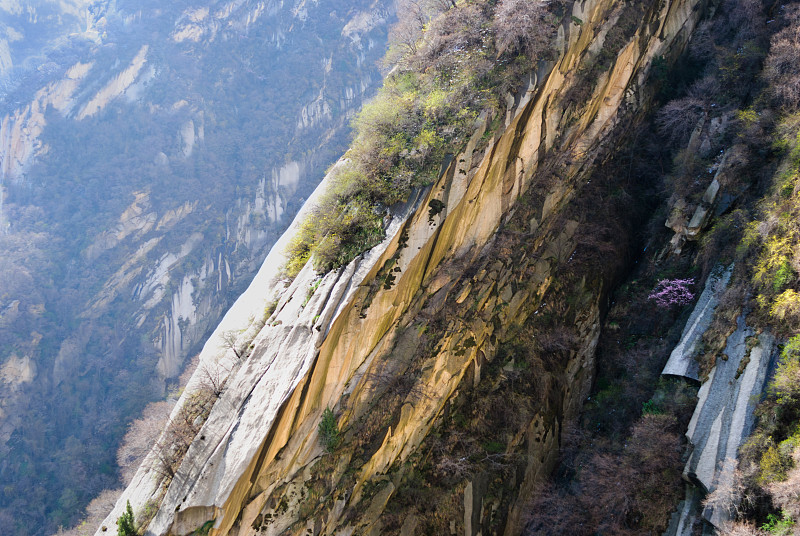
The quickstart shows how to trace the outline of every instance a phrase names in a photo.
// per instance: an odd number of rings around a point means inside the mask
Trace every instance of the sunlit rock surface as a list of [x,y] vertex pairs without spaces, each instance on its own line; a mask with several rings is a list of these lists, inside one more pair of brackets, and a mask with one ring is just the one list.
[[[308,265],[287,289],[278,282],[249,289],[246,295],[278,300],[275,310],[260,327],[257,321],[239,323],[242,341],[252,340],[252,351],[241,361],[208,341],[200,360],[230,366],[229,384],[162,498],[157,492],[160,480],[144,465],[105,522],[111,524],[129,500],[137,507],[154,498],[161,504],[147,534],[188,534],[208,523],[215,535],[304,534],[308,528],[326,534],[381,534],[383,512],[397,488],[404,462],[414,453],[459,389],[480,382],[482,368],[495,359],[498,345],[512,337],[513,328],[539,312],[544,294],[557,276],[558,264],[571,258],[582,223],[558,218],[575,193],[583,165],[592,159],[623,113],[645,106],[648,99],[639,93],[653,58],[682,49],[701,14],[694,1],[666,2],[621,50],[614,66],[597,80],[582,116],[570,117],[559,98],[575,81],[572,73],[586,54],[600,46],[612,22],[603,18],[609,3],[602,0],[574,4],[574,16],[560,28],[560,58],[533,76],[528,90],[510,102],[507,125],[479,151],[475,149],[490,117],[477,120],[474,139],[427,191],[419,192],[387,222],[386,241],[340,269],[326,275],[312,293],[315,277]],[[426,396],[410,396],[379,446],[355,470],[355,485],[336,496],[333,509],[306,517],[291,490],[302,496],[316,465],[324,458],[316,430],[324,408],[336,408],[342,429],[363,417],[380,388],[373,378],[402,373],[419,349],[419,334],[445,306],[452,309],[436,354],[424,357],[416,383]],[[552,396],[511,444],[526,451],[516,491],[520,494],[507,513],[505,534],[520,530],[526,497],[556,463],[561,420],[577,413],[591,383],[599,326],[602,281],[584,285],[575,327],[579,342],[558,374],[546,379]],[[548,150],[571,156],[560,181],[545,190],[524,245],[533,253],[516,260],[483,257],[502,221],[517,209],[521,194],[538,181],[536,170]],[[471,536],[485,530],[492,504],[479,477],[464,492],[465,515],[452,522],[467,528]],[[456,266],[470,266],[476,275],[465,280]],[[330,478],[340,480],[346,468],[337,466]],[[379,487],[373,496],[364,490]]]

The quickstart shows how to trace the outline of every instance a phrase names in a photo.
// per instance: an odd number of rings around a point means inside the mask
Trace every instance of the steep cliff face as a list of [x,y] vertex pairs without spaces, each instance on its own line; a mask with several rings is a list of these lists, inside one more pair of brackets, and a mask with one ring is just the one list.
[[[687,498],[673,516],[667,535],[689,535],[702,517],[717,529],[725,530],[735,517],[734,508],[713,503],[703,509],[700,500],[716,490],[735,490],[735,473],[740,449],[753,430],[755,421],[755,407],[765,389],[769,371],[774,365],[777,353],[775,337],[767,331],[757,333],[748,325],[744,314],[736,319],[736,329],[726,338],[724,351],[726,358],[718,361],[703,381],[698,393],[698,401],[686,431],[689,447],[683,476],[687,483]],[[714,312],[730,280],[733,266],[721,269],[710,277],[684,329],[681,339],[663,370],[663,374],[699,381],[698,363],[703,335],[709,330]],[[734,495],[734,502],[740,498]]]
[[[14,519],[17,534],[40,533],[70,524],[93,494],[114,484],[114,452],[124,427],[102,426],[98,437],[95,414],[118,414],[120,424],[176,381],[187,359],[253,275],[265,255],[329,165],[344,149],[349,118],[379,80],[377,68],[393,7],[387,2],[332,2],[312,4],[251,1],[215,1],[164,5],[160,2],[2,2],[1,33],[0,62],[0,241],[5,252],[0,309],[9,313],[0,324],[4,346],[0,354],[4,388],[0,394],[0,455],[7,461],[0,470],[5,492],[0,493],[0,517]],[[23,492],[34,479],[48,484],[47,513],[30,510]],[[86,465],[79,483],[43,467],[62,455]],[[53,400],[74,400],[75,412],[55,418]],[[44,434],[21,425],[25,422],[58,422]],[[88,447],[82,455],[74,446],[82,442]]]
[[[558,59],[531,76],[528,87],[510,103],[499,132],[486,141],[486,127],[494,118],[481,115],[466,149],[454,157],[436,182],[393,210],[383,243],[319,280],[309,263],[288,288],[272,287],[277,304],[268,319],[250,324],[239,341],[249,352],[243,360],[209,342],[200,357],[204,364],[229,370],[224,390],[174,476],[165,480],[154,469],[154,453],[142,467],[104,524],[111,527],[129,499],[136,509],[155,499],[160,505],[146,533],[185,535],[202,528],[213,534],[379,534],[390,533],[517,534],[522,528],[524,507],[534,487],[556,462],[561,424],[576,413],[590,386],[604,294],[622,266],[608,261],[597,271],[581,247],[592,234],[593,214],[601,204],[589,201],[593,187],[592,164],[609,156],[623,132],[647,107],[650,97],[646,84],[654,59],[673,58],[681,52],[705,8],[696,1],[655,2],[644,7],[644,17],[631,33],[613,32],[624,7],[605,0],[574,3],[558,34]],[[520,405],[513,423],[484,422],[480,462],[463,472],[458,465],[475,463],[475,450],[459,456],[458,426],[480,399]],[[430,505],[420,506],[408,491],[436,461],[452,485]],[[319,440],[319,422],[326,407],[335,411],[342,440],[333,454],[326,453]],[[594,60],[610,34],[618,38],[608,70],[590,75],[579,67]],[[607,244],[607,258],[624,257],[628,246],[624,234]],[[275,250],[262,270],[265,278],[277,276]],[[513,383],[518,380],[527,396],[517,396]],[[576,104],[574,94],[587,95]]]

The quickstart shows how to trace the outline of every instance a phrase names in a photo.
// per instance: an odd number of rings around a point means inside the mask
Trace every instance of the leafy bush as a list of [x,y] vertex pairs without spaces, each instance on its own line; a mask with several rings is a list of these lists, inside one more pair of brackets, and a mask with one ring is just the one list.
[[646,401],[642,405],[642,415],[660,415],[665,412],[651,399]]
[[321,420],[318,426],[319,439],[322,446],[324,446],[327,452],[330,453],[334,452],[341,440],[340,432],[337,423],[336,418],[330,407],[327,407],[323,412]]
[[800,404],[800,334],[790,339],[785,346],[781,354],[781,359],[769,388],[770,395],[774,397],[779,405]]
[[215,523],[215,520],[209,520],[204,523],[194,534],[197,536],[208,536]]
[[136,536],[136,531],[135,527],[134,516],[130,502],[131,501],[127,501],[126,510],[117,520],[118,536]]
[[775,481],[781,481],[785,479],[787,474],[787,460],[781,454],[776,445],[771,444],[763,454],[759,463],[760,475],[760,482],[767,483]]
[[770,311],[771,316],[780,321],[790,321],[794,319],[800,318],[800,295],[792,289],[788,289],[773,299]]
[[773,535],[780,536],[788,536],[792,534],[795,523],[791,516],[784,511],[780,518],[772,513],[767,516],[767,522],[762,525],[761,529],[768,532]]

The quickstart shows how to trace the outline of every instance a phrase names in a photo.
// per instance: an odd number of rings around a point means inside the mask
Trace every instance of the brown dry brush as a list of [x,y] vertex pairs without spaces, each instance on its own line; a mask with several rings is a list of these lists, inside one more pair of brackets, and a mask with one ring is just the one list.
[[712,508],[717,511],[721,511],[726,513],[733,519],[742,515],[747,505],[747,501],[741,499],[746,496],[747,488],[746,479],[743,473],[738,467],[738,463],[736,459],[732,458],[726,458],[719,466],[721,477],[717,486],[703,501],[703,506]]
[[567,533],[587,536],[600,533],[617,535],[659,533],[666,529],[670,513],[681,496],[683,489],[681,477],[682,464],[680,458],[682,444],[676,418],[669,415],[645,415],[634,425],[629,439],[622,448],[596,453],[578,468],[579,475],[572,488],[557,487],[551,484],[544,484],[530,505],[531,519],[523,533],[527,536],[553,534],[553,527],[565,527]]
[[167,401],[161,401],[147,405],[141,417],[135,420],[128,426],[128,430],[123,439],[120,447],[117,452],[117,462],[120,468],[123,484],[129,484],[144,459],[158,439],[168,421],[170,413],[174,404]]
[[175,475],[189,447],[197,435],[208,416],[218,396],[213,388],[204,383],[186,398],[181,408],[155,443],[152,452],[152,461],[150,469],[165,479],[169,483]]
[[795,449],[792,456],[794,465],[787,473],[787,478],[783,481],[770,483],[767,488],[775,504],[795,520],[800,520],[800,449]]
[[553,56],[552,42],[556,29],[552,22],[554,16],[551,11],[555,5],[563,2],[552,2],[524,0],[500,0],[496,6],[493,27],[496,37],[496,46],[499,55],[509,51],[525,54],[530,60],[549,59]]
[[734,522],[719,529],[717,533],[721,536],[767,536],[769,533],[758,528],[753,524],[749,522]]
[[122,494],[123,489],[106,489],[93,499],[86,508],[84,518],[72,528],[67,530],[61,526],[54,536],[88,536],[93,534],[113,509],[119,496]]
[[781,21],[786,27],[772,38],[770,53],[765,62],[764,69],[764,76],[769,85],[770,90],[782,105],[789,110],[796,110],[800,105],[800,64],[797,60],[800,55],[800,5],[796,4],[781,6]]

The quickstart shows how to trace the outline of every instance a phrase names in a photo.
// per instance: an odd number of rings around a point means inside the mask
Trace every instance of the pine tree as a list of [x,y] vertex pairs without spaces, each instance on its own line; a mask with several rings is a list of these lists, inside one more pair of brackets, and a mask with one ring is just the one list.
[[118,536],[136,536],[136,531],[134,525],[134,515],[129,501],[128,500],[125,513],[117,519],[118,532]]

